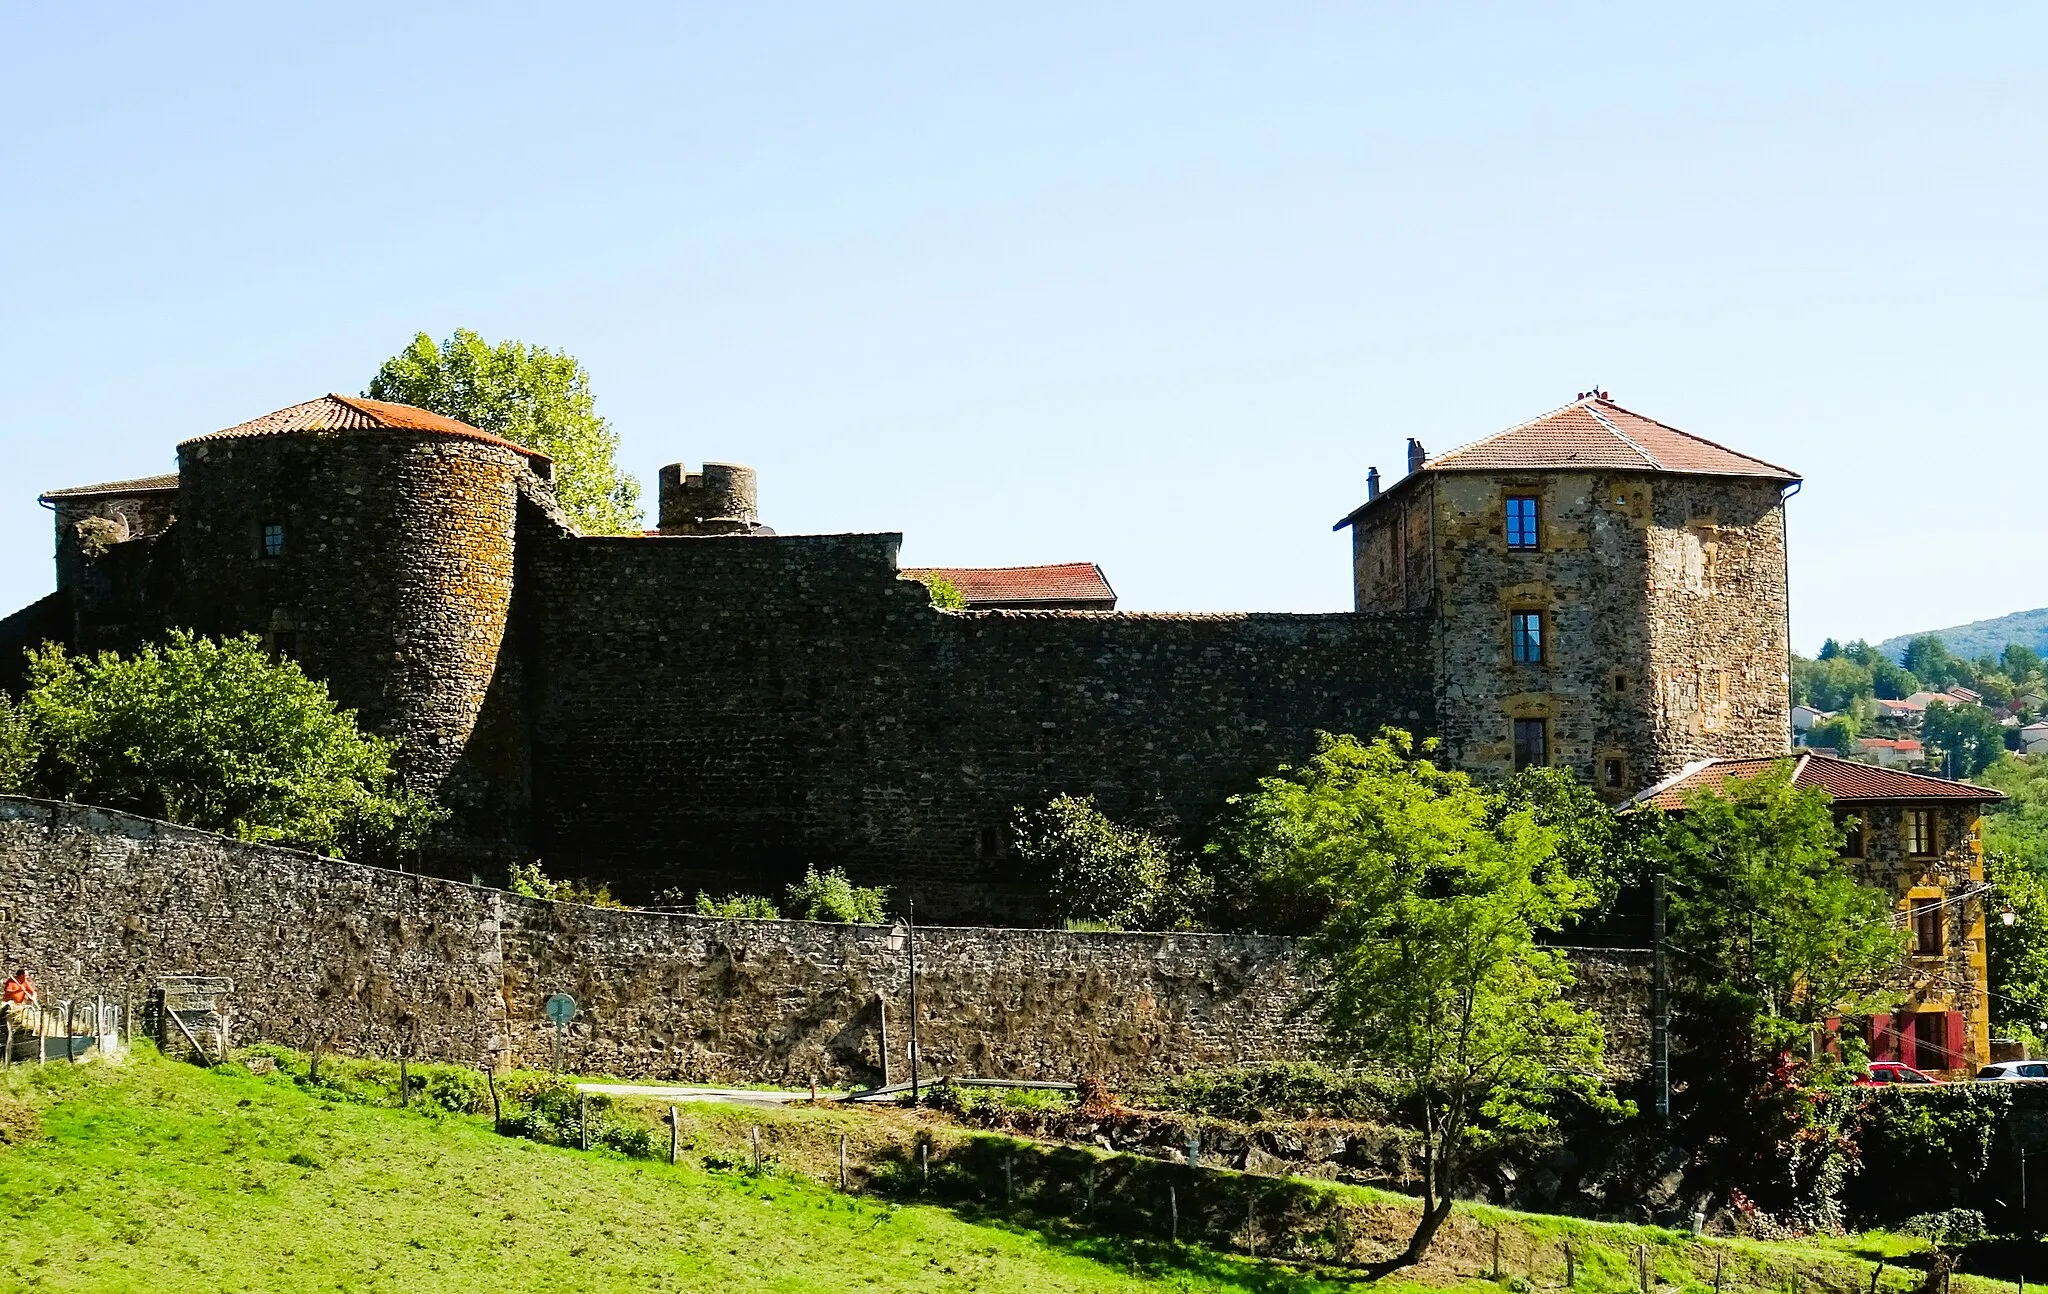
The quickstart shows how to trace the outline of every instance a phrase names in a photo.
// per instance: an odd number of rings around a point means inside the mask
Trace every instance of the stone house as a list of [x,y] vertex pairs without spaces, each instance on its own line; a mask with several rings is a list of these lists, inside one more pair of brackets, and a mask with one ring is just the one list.
[[[1909,995],[1895,1013],[1854,1022],[1869,1042],[1871,1059],[1895,1059],[1948,1077],[1968,1077],[1990,1060],[1990,1017],[1985,923],[1988,892],[1984,874],[1981,820],[1986,806],[2006,798],[1997,790],[1926,775],[1879,768],[1804,749],[1795,754],[1794,785],[1826,790],[1847,836],[1843,853],[1860,879],[1894,896],[1897,925],[1910,932],[1910,953],[1898,972],[1898,986]],[[1708,760],[1638,795],[1634,803],[1680,812],[1689,793],[1719,788],[1732,778],[1753,777],[1773,767],[1773,759]]]

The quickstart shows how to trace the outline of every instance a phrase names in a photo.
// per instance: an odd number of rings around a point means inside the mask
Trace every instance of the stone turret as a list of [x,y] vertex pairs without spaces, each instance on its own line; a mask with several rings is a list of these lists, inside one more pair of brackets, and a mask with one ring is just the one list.
[[689,473],[682,463],[663,466],[659,473],[659,531],[668,535],[712,535],[751,534],[759,530],[756,478],[753,468],[734,464],[705,463],[699,473]]
[[179,445],[179,593],[171,621],[209,633],[254,633],[328,684],[338,703],[359,711],[366,728],[401,741],[397,764],[409,785],[436,794],[461,756],[499,665],[513,587],[515,525],[521,479],[540,477],[546,458],[463,423],[408,406],[331,394]]

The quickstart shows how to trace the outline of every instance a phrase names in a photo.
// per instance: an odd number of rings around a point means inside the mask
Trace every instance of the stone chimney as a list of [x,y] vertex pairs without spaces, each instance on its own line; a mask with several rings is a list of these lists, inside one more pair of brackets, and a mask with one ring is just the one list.
[[1407,440],[1407,473],[1412,474],[1421,470],[1427,460],[1426,452],[1420,441],[1412,437]]

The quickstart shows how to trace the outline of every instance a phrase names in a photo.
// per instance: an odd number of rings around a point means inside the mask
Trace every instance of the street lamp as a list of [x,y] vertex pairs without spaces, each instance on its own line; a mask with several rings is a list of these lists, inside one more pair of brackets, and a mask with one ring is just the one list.
[[2017,912],[2008,902],[2000,913],[2000,922],[2007,927],[2013,927],[2017,921]]
[[912,1106],[918,1105],[920,1100],[917,989],[914,923],[914,901],[909,901],[907,909],[906,923],[899,923],[892,928],[887,940],[887,948],[891,953],[906,952],[908,957],[909,983],[909,1039]]

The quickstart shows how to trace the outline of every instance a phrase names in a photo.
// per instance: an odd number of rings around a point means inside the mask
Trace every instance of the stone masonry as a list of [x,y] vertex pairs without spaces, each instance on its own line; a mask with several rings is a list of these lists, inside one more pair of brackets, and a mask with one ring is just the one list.
[[[550,992],[568,991],[582,1004],[564,1058],[576,1069],[638,1078],[718,1082],[871,1083],[882,1079],[886,1027],[891,1079],[906,1076],[907,964],[884,928],[791,922],[731,921],[544,902],[472,885],[333,860],[81,806],[0,796],[0,871],[14,880],[0,901],[0,957],[26,963],[49,993],[143,994],[161,974],[230,975],[238,1037],[306,1046],[316,1037],[354,1052],[389,1055],[408,1045],[416,1056],[544,1068],[553,1037],[540,1005]],[[1149,1084],[1189,1069],[1311,1055],[1316,1035],[1290,1013],[1308,991],[1287,940],[1257,936],[1129,934],[933,927],[917,931],[923,1073],[1061,1079],[1092,1073],[1122,1084]],[[1613,1068],[1637,1073],[1645,1059],[1645,964],[1640,954],[1574,950],[1581,998],[1606,1020]]]

